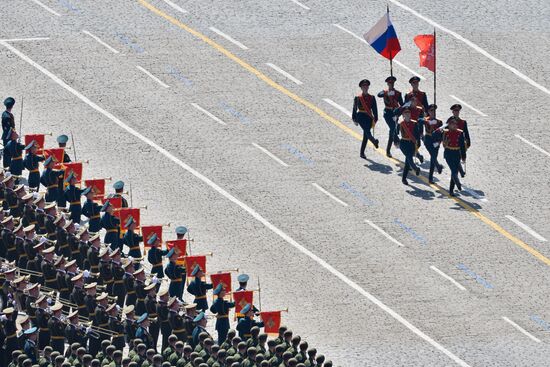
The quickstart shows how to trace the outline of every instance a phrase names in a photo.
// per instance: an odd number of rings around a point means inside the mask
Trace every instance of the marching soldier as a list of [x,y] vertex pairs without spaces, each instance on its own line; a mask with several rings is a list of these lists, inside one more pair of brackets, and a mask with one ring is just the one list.
[[37,327],[32,327],[24,331],[24,335],[26,336],[26,340],[24,346],[24,352],[31,361],[33,365],[38,364],[38,350],[36,342],[38,335],[38,331]]
[[[410,108],[411,116],[411,120],[413,120],[419,122],[425,115],[425,111],[423,106],[418,104],[420,103],[419,102],[415,94],[411,95],[409,100],[407,103]],[[424,157],[420,153],[418,150],[419,146],[417,146],[417,150],[415,154],[415,155],[419,160],[421,164],[424,162]],[[422,138],[422,129],[420,133],[420,138]]]
[[84,191],[76,186],[77,182],[77,178],[74,172],[70,172],[68,176],[65,180],[65,183],[69,183],[68,184],[64,191],[64,196],[66,201],[69,202],[69,207],[70,215],[69,219],[73,221],[74,223],[79,224],[81,220],[82,207],[81,204],[81,196]]
[[40,294],[39,284],[35,283],[27,286],[27,295],[24,306],[22,305],[24,308],[26,313],[33,325],[36,325],[37,321],[36,314],[36,302]]
[[196,310],[197,305],[196,303],[192,303],[184,306],[185,312],[185,314],[183,318],[186,332],[187,332],[187,343],[190,344],[192,340],[192,334],[195,327],[196,326],[194,320],[197,315],[198,315],[197,308]]
[[[250,278],[248,274],[240,274],[237,278],[237,280],[239,284],[239,287],[234,291],[237,292],[246,291],[249,279]],[[237,322],[241,320],[240,319],[244,317],[244,313],[237,313],[236,312]],[[253,305],[252,304],[252,308],[255,314],[259,310]]]
[[5,255],[7,261],[9,262],[16,261],[17,255],[17,249],[15,243],[15,236],[13,233],[14,228],[13,217],[9,216],[4,218],[1,222],[4,227],[1,232],[2,238],[2,242],[4,246],[6,254]]
[[[36,225],[37,224],[35,208],[34,209],[33,203],[34,197],[32,193],[29,193],[22,197],[23,205],[23,210],[22,208],[23,215],[22,222],[25,227],[32,225]],[[34,232],[34,226],[33,228],[33,234]]]
[[[9,97],[4,100],[4,104],[6,109],[2,114],[2,131],[3,129],[2,138],[2,142],[5,148],[8,143],[10,138],[9,135],[11,129],[15,129],[15,121],[13,113],[11,112],[15,103],[15,98]],[[9,155],[4,154],[3,161],[3,165],[6,169],[10,164],[10,159]]]
[[[466,150],[470,148],[471,143],[468,126],[467,121],[460,118],[460,112],[463,107],[459,104],[455,104],[450,107],[453,115],[448,119],[447,124],[448,125],[450,119],[454,119],[457,124],[457,129],[462,130],[463,132]],[[461,165],[459,165],[459,172],[462,178],[466,173]]]
[[406,106],[403,110],[403,119],[399,124],[401,136],[400,143],[400,148],[406,158],[402,179],[403,184],[408,185],[407,176],[410,169],[414,169],[417,176],[420,174],[420,168],[415,165],[413,158],[419,143],[421,125],[414,120],[411,120],[410,108]]
[[[57,200],[59,208],[66,208],[66,200],[64,194],[64,184],[63,175],[58,182],[58,196]],[[71,160],[65,149],[68,141],[68,136],[63,134],[57,137],[57,140],[59,148],[64,148],[63,163],[67,163],[71,162]]]
[[43,171],[40,179],[40,183],[48,190],[44,199],[48,202],[59,201],[59,181],[63,182],[64,170],[55,170],[54,168],[55,164],[54,157],[50,156],[44,161],[44,165],[45,169]]
[[85,263],[85,269],[89,270],[93,273],[99,273],[100,253],[101,249],[100,248],[100,234],[96,232],[90,239],[90,247],[87,254],[87,260]]
[[78,273],[80,274],[75,275],[70,279],[73,284],[73,287],[70,298],[72,303],[76,304],[79,315],[85,318],[89,317],[88,309],[86,304],[85,293],[83,288],[84,284],[83,273]]
[[90,233],[89,233],[87,225],[81,225],[78,229],[75,238],[77,246],[79,252],[78,257],[80,261],[78,265],[80,269],[86,269],[85,265],[87,260],[87,254],[89,249],[91,245],[89,241],[90,237]]
[[207,320],[206,316],[204,312],[200,312],[194,319],[193,321],[196,325],[193,331],[192,336],[192,341],[191,345],[194,349],[197,345],[199,345],[200,338],[200,334],[205,333],[210,337],[210,334],[206,331]]
[[44,224],[46,231],[46,233],[48,240],[54,241],[56,240],[57,232],[55,223],[57,211],[55,202],[50,203],[46,203],[44,207],[46,216],[45,217]]
[[37,222],[35,229],[37,234],[43,235],[47,233],[46,231],[45,220],[46,219],[45,206],[46,203],[43,195],[42,194],[38,194],[38,198],[34,199],[33,203],[35,206],[36,223]]
[[378,149],[379,140],[373,137],[370,130],[373,128],[378,120],[378,114],[376,100],[372,95],[368,94],[368,90],[370,85],[370,81],[366,79],[360,81],[359,86],[363,92],[359,96],[355,97],[352,113],[352,119],[355,125],[360,125],[363,130],[363,138],[360,151],[360,157],[366,160],[365,151],[368,140]]
[[69,312],[67,318],[68,322],[65,328],[65,334],[68,345],[72,345],[77,342],[80,346],[87,348],[88,338],[85,328],[79,322],[79,314],[77,310]]
[[124,272],[123,279],[124,285],[126,292],[126,303],[125,301],[126,306],[132,305],[136,305],[137,298],[135,289],[134,276],[133,274],[135,270],[133,260],[127,260],[123,265]]
[[162,259],[168,252],[167,250],[163,250],[158,247],[161,245],[160,240],[156,234],[157,233],[153,233],[147,241],[147,244],[152,247],[148,250],[147,257],[148,262],[151,264],[151,274],[153,274],[159,279],[163,279],[164,275],[162,263]]
[[170,297],[178,297],[179,299],[183,299],[184,283],[185,273],[185,269],[177,264],[178,255],[174,247],[168,252],[167,256],[169,259],[169,263],[165,270],[166,275],[170,280],[169,289],[169,293]]
[[446,129],[439,129],[444,148],[444,157],[451,171],[451,176],[449,192],[450,196],[455,196],[454,191],[455,185],[460,192],[462,189],[461,184],[458,176],[461,163],[466,161],[466,147],[464,135],[462,130],[458,129],[456,120],[452,119],[448,121],[448,125]]
[[4,154],[7,154],[10,158],[10,163],[9,168],[11,174],[17,176],[21,176],[24,167],[22,154],[25,149],[25,145],[18,142],[19,135],[17,133],[13,128],[9,134],[10,140],[5,147]]
[[42,156],[37,155],[38,148],[37,144],[35,140],[34,140],[25,147],[26,153],[24,160],[24,167],[29,171],[28,180],[28,187],[34,191],[38,191],[40,183],[40,178],[39,163],[44,161],[46,159]]
[[149,319],[149,332],[151,335],[155,348],[158,340],[160,330],[160,326],[158,322],[158,316],[157,307],[158,309],[156,290],[156,286],[153,282],[144,288],[147,293],[145,301],[145,306]]
[[52,314],[48,321],[48,328],[50,332],[51,344],[52,348],[56,351],[62,354],[64,353],[65,343],[65,335],[64,333],[65,327],[61,319],[63,305],[61,303],[57,303],[50,307]]
[[168,317],[173,334],[177,336],[178,340],[183,342],[187,342],[188,335],[187,330],[185,326],[184,319],[179,313],[180,307],[180,303],[176,297],[172,297],[167,304],[169,309],[169,313]]
[[70,258],[72,254],[71,255],[71,250],[69,246],[68,239],[68,233],[66,229],[69,222],[73,221],[66,221],[63,215],[61,212],[55,220],[53,221],[56,226],[56,253],[60,256],[67,257],[65,258]]
[[212,284],[202,281],[202,277],[204,276],[204,272],[202,270],[199,265],[196,265],[191,274],[191,276],[195,277],[190,283],[187,288],[187,291],[191,294],[195,296],[194,303],[198,304],[197,305],[197,309],[203,311],[208,310],[208,304],[206,294],[207,290],[213,288]]
[[430,155],[430,161],[429,182],[434,184],[433,178],[434,170],[437,168],[438,173],[441,174],[443,168],[441,164],[437,160],[439,149],[440,142],[433,139],[433,133],[442,126],[442,121],[437,119],[436,118],[436,113],[437,105],[431,104],[428,108],[428,117],[422,119],[423,126],[425,134],[424,135],[424,144]]
[[170,324],[169,315],[169,310],[168,303],[169,297],[167,289],[162,289],[164,290],[159,291],[158,296],[159,298],[157,303],[157,307],[158,321],[160,325],[160,329],[162,336],[162,352],[168,347],[168,341],[169,337],[172,333],[172,328]]
[[384,79],[389,89],[378,92],[378,97],[383,99],[385,107],[384,110],[384,117],[389,129],[388,140],[386,152],[387,157],[392,157],[391,152],[391,147],[395,140],[396,136],[397,118],[398,118],[396,110],[403,105],[403,98],[401,92],[395,89],[394,86],[396,79],[393,75]]
[[409,79],[409,83],[411,84],[412,90],[408,92],[405,96],[405,102],[409,102],[413,96],[415,96],[418,103],[422,106],[424,110],[428,110],[428,102],[426,93],[420,90],[419,89],[419,85],[420,79],[418,76],[414,76]]
[[45,286],[54,289],[58,288],[57,278],[57,274],[56,269],[53,262],[53,259],[55,247],[52,246],[42,251],[43,255],[43,258],[41,266],[42,272],[44,276]]
[[107,293],[112,294],[113,282],[113,276],[111,266],[111,264],[108,247],[100,250],[99,257],[99,274],[98,283],[106,286]]
[[134,285],[135,283],[135,289],[136,293],[137,301],[135,309],[136,314],[144,314],[146,311],[145,300],[147,293],[145,290],[145,278],[144,269],[140,268],[133,273],[135,280]]
[[139,243],[143,241],[143,237],[139,235],[134,232],[137,224],[131,214],[127,219],[124,226],[127,230],[123,237],[123,242],[129,249],[128,256],[133,258],[138,259],[142,258],[141,248]]
[[12,307],[8,307],[3,310],[3,314],[0,318],[2,321],[3,329],[5,336],[5,344],[4,344],[6,355],[11,355],[14,350],[18,349],[17,334],[17,330],[16,323],[18,312]]
[[261,327],[265,326],[263,322],[258,322],[254,320],[254,312],[251,305],[249,303],[242,308],[242,313],[246,316],[240,320],[237,326],[237,330],[239,334],[239,336],[243,341],[249,339],[251,336],[251,329],[254,327]]
[[136,338],[141,339],[146,346],[147,349],[154,349],[156,352],[156,344],[153,339],[153,338],[148,329],[150,324],[150,321],[147,313],[143,313],[140,317],[136,322],[138,326],[135,336]]
[[126,199],[122,196],[124,188],[124,182],[119,180],[113,184],[113,188],[115,189],[115,193],[112,196],[112,197],[121,199],[121,203],[123,208],[127,208],[128,207],[128,203]]
[[100,213],[102,207],[93,200],[94,194],[92,188],[88,187],[82,191],[82,195],[86,196],[86,200],[82,208],[82,214],[89,219],[88,223],[90,232],[97,233],[100,231],[101,227],[100,221],[101,219]]
[[111,249],[119,248],[122,249],[119,243],[120,235],[120,222],[119,218],[115,217],[113,214],[114,209],[109,200],[107,200],[100,211],[104,212],[104,213],[100,221],[101,225],[106,231],[103,243],[110,245]]
[[124,324],[124,329],[126,340],[126,342],[130,348],[133,343],[137,329],[137,325],[136,323],[134,309],[134,305],[129,305],[123,308],[123,313],[125,317]]
[[125,272],[121,265],[121,258],[119,249],[115,249],[110,255],[111,259],[111,272],[113,279],[112,293],[111,294],[117,298],[116,304],[121,307],[124,305],[124,300],[126,295],[126,291],[124,283],[124,276]]
[[229,317],[229,309],[235,307],[235,303],[224,300],[226,292],[221,283],[213,290],[213,294],[218,297],[213,303],[210,309],[211,312],[216,314],[216,323],[215,328],[218,334],[218,344],[221,345],[225,341],[228,332],[230,328]]
[[[109,324],[109,318],[106,310],[108,306],[108,293],[103,293],[96,297],[97,305],[95,312],[95,316],[94,321],[95,321],[92,325],[100,328],[107,329]],[[101,337],[98,339],[102,341],[111,339],[104,333],[101,333]]]
[[26,269],[27,265],[28,258],[24,248],[24,236],[23,223],[19,221],[19,223],[14,230],[15,240],[15,244],[17,255],[17,264],[19,268]]
[[47,307],[48,301],[45,295],[42,295],[36,300],[35,305],[36,309],[35,313],[36,319],[36,324],[39,329],[38,345],[41,350],[50,344],[50,330],[48,325],[50,317],[50,315],[47,311]]
[[112,304],[106,309],[109,319],[109,328],[113,333],[112,340],[111,342],[117,349],[122,351],[125,345],[125,340],[124,327],[118,317],[118,308],[116,304]]

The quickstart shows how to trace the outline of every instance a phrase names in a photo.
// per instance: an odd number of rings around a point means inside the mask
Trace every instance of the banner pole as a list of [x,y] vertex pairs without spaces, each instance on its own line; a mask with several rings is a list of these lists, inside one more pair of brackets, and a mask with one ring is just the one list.
[[434,93],[434,104],[436,104],[436,74],[437,66],[436,68],[437,63],[437,59],[436,54],[437,54],[436,47],[436,31],[434,27],[434,33],[433,31],[434,39],[434,79],[433,83]]

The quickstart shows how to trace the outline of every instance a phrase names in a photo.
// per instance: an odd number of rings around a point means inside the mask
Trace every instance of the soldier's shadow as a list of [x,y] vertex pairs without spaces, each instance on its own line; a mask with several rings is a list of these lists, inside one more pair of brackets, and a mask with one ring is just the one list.
[[391,166],[374,161],[368,158],[365,159],[371,164],[366,164],[363,166],[370,169],[370,170],[384,174],[390,174],[393,172],[393,168]]
[[425,184],[421,181],[415,178],[408,178],[409,184],[407,187],[411,189],[405,191],[409,194],[409,195],[420,198],[424,200],[433,200],[435,197],[435,193],[431,190],[424,190],[419,188],[419,187],[411,185],[411,183],[418,184],[425,186]]
[[[476,210],[481,210],[482,206],[477,203],[466,200],[465,195],[464,197],[464,192],[462,192],[456,196],[463,202],[472,208]],[[449,209],[458,210],[467,210],[466,208],[462,207],[459,203],[455,202],[453,206]]]

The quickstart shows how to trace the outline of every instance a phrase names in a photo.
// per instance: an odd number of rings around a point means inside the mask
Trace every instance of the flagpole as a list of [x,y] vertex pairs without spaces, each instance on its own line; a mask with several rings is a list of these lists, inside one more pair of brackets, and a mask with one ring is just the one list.
[[436,74],[437,66],[436,68],[437,61],[436,52],[437,54],[436,47],[436,31],[434,27],[434,33],[433,31],[434,37],[434,79],[433,83],[434,91],[434,104],[436,104]]
[[[394,77],[393,76],[393,59],[391,50],[391,48],[389,52],[390,68],[390,76]],[[389,6],[387,3],[387,12],[389,18]]]

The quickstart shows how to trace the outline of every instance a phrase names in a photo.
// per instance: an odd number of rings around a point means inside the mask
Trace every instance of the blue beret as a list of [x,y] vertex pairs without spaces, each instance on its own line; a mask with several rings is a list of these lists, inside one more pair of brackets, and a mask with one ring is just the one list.
[[84,189],[81,194],[84,195],[86,195],[91,192],[92,188],[93,187],[88,187]]
[[418,82],[421,80],[420,77],[416,76],[414,76],[409,79],[409,83]]
[[169,250],[166,256],[168,258],[169,258],[175,253],[175,249],[173,248]]
[[249,304],[247,304],[242,308],[241,313],[244,314],[245,314],[251,310],[251,305]]
[[102,212],[105,212],[110,205],[111,205],[109,200],[107,200],[104,204],[102,208],[101,209]]
[[133,222],[134,224],[134,220],[133,216],[130,215],[127,219],[125,225],[126,228],[130,226]]
[[67,143],[69,139],[68,136],[63,134],[63,135],[58,136],[57,138],[57,142],[60,144],[65,144]]
[[36,143],[36,141],[34,140],[30,142],[25,148],[25,150],[28,150],[32,148]]
[[248,282],[249,278],[250,277],[246,274],[240,274],[237,279],[239,283],[244,283]]
[[222,291],[223,287],[223,286],[220,282],[217,287],[213,290],[213,294],[216,295],[217,295]]
[[24,334],[27,335],[32,334],[38,331],[38,329],[35,325],[34,327],[32,327],[24,331]]
[[196,316],[193,320],[194,323],[195,321],[195,323],[200,321],[205,318],[205,314],[206,313],[202,312]]
[[13,106],[15,103],[15,99],[12,97],[7,97],[4,101],[4,105],[8,108],[13,107]]
[[147,241],[148,246],[149,245],[153,245],[156,241],[158,237],[156,233],[153,233]]
[[196,265],[195,266],[192,271],[191,276],[195,276],[201,269],[199,265],[198,264]]
[[65,183],[71,182],[69,181],[73,178],[75,178],[75,176],[74,171],[73,173],[72,170],[65,180]]
[[184,226],[179,226],[177,227],[176,228],[176,234],[183,235],[185,235],[187,232],[188,231],[186,227]]
[[124,188],[124,182],[119,180],[120,181],[118,181],[113,184],[113,188],[116,190],[120,190]]
[[49,156],[44,162],[45,167],[46,166],[52,162],[53,160],[53,156]]
[[141,315],[136,322],[139,324],[140,324],[148,318],[148,313],[145,313]]

